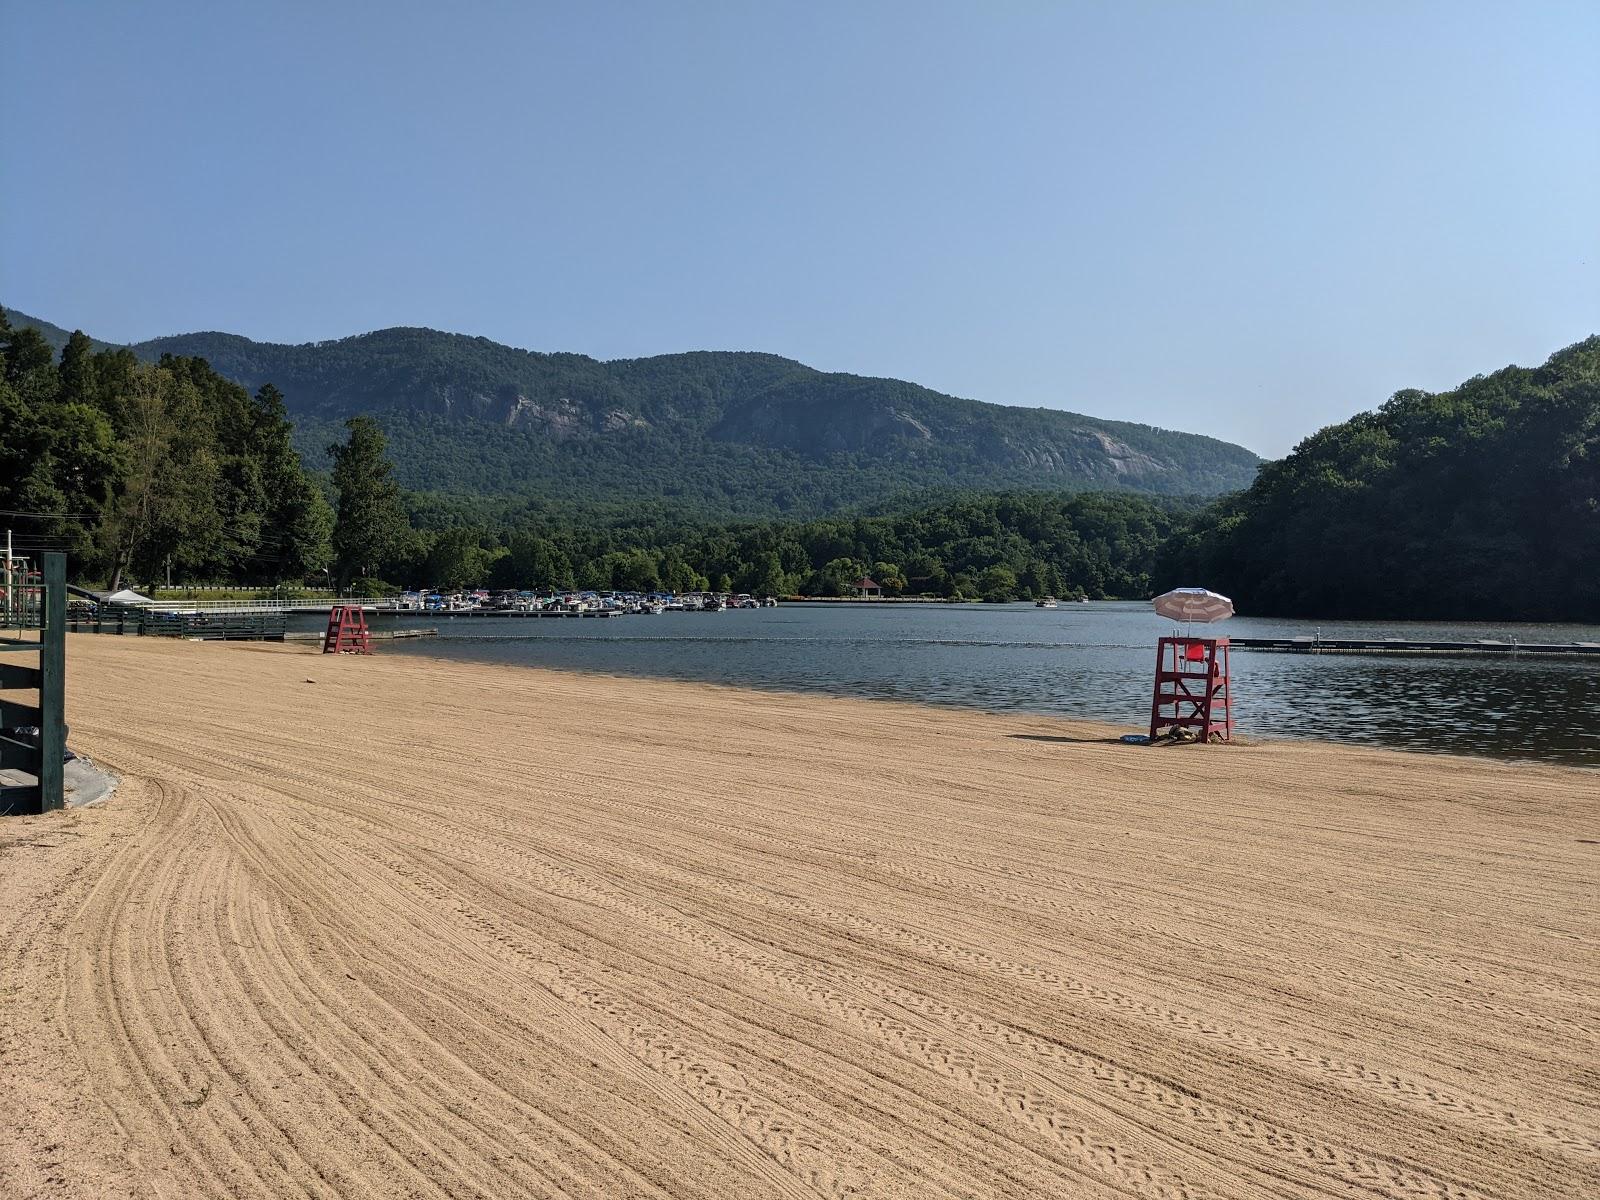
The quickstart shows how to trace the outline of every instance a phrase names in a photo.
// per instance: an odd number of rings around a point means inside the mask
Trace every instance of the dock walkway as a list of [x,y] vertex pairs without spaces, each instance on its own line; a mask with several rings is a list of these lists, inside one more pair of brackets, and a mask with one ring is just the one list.
[[1540,643],[1483,639],[1456,641],[1399,639],[1339,639],[1304,637],[1272,638],[1233,637],[1229,640],[1232,647],[1253,650],[1322,654],[1371,654],[1375,653],[1504,656],[1600,656],[1600,642]]

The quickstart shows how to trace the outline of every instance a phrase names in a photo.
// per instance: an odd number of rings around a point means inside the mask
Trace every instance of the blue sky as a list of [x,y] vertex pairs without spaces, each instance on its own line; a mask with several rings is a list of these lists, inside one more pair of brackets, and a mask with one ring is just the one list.
[[978,400],[1057,407],[1211,433],[1275,456],[1318,427],[1379,403],[1401,386],[1440,389],[1510,362],[1534,363],[1600,325],[1600,4],[1584,3],[824,3],[36,3],[0,0],[0,301],[114,341],[214,328],[279,342],[331,338],[402,323],[472,333],[528,348],[627,357],[692,349],[766,349],[827,369],[900,377]]

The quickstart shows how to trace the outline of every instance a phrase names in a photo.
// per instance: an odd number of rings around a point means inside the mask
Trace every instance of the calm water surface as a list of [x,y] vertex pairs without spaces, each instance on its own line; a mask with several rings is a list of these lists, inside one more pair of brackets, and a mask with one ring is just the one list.
[[[1139,730],[1147,724],[1155,639],[1173,628],[1142,603],[1106,602],[1041,610],[1030,605],[789,605],[773,609],[620,617],[607,620],[456,617],[379,618],[380,629],[391,622],[438,627],[439,638],[384,644],[382,652],[540,666],[1101,719]],[[1514,659],[1286,654],[1238,650],[1233,658],[1236,716],[1242,733],[1273,737],[1316,738],[1430,751],[1555,760],[1600,767],[1600,659]],[[1237,618],[1215,628],[1236,637],[1302,635],[1541,641],[1600,641],[1600,627],[1570,625],[1316,622]]]

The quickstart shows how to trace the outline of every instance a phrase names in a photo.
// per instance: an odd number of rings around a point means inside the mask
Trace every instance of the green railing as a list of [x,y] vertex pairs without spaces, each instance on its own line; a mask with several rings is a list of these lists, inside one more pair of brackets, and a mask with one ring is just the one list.
[[[42,558],[42,571],[34,574],[23,562],[0,560],[0,582],[5,594],[0,599],[0,770],[31,776],[32,782],[10,783],[10,775],[0,776],[0,814],[37,813],[62,808],[64,800],[63,770],[66,735],[64,703],[66,610],[65,556],[49,553]],[[32,704],[6,698],[7,692],[31,692],[36,702]]]

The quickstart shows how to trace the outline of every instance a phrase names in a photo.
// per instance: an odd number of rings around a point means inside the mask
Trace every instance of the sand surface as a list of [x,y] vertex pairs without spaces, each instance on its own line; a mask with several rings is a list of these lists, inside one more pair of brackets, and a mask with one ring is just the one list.
[[1056,721],[396,658],[328,659],[304,649],[80,637],[69,645],[72,741],[126,777],[99,809],[0,821],[0,1196],[815,1197],[1573,1197],[1600,1195],[1600,773],[1305,745],[1142,750],[1103,742],[1105,731]]

